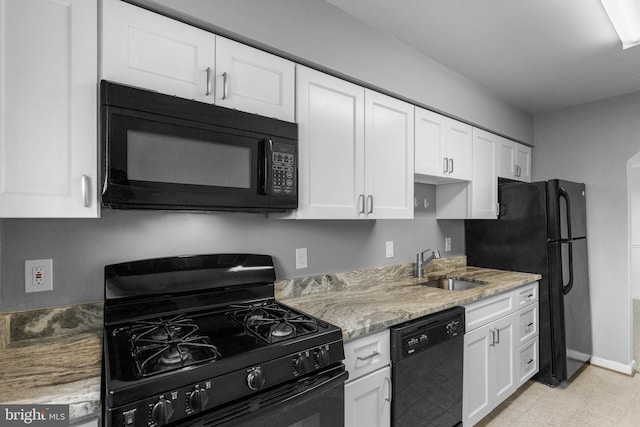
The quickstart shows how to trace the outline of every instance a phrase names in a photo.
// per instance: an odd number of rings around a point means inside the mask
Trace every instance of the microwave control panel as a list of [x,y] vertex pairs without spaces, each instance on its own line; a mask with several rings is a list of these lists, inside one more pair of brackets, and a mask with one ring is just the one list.
[[270,194],[277,195],[292,195],[296,194],[296,162],[295,147],[291,145],[273,142],[271,154],[271,179]]

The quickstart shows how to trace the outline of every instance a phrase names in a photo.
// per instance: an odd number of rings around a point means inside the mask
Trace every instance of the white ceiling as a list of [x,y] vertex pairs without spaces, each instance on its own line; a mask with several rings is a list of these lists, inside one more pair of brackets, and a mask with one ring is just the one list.
[[640,46],[624,50],[599,0],[326,0],[367,24],[401,41],[434,60],[484,86],[504,100],[531,113],[545,112],[640,90]]

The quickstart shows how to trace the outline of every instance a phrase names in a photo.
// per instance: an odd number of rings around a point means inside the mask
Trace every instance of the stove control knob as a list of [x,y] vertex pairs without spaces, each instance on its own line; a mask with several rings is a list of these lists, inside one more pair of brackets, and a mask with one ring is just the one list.
[[293,361],[294,373],[296,375],[301,375],[312,371],[314,360],[307,354],[302,353],[294,357]]
[[320,367],[326,366],[329,362],[329,352],[327,348],[320,348],[316,351],[315,356],[315,358],[317,366]]
[[263,375],[260,367],[255,367],[250,370],[247,377],[247,383],[248,387],[252,390],[261,390],[264,385],[266,381]]
[[199,385],[196,385],[194,391],[190,393],[188,397],[188,401],[190,408],[196,411],[201,411],[205,409],[208,401],[208,395],[206,390],[199,387]]
[[160,399],[153,407],[151,413],[151,417],[154,422],[158,425],[164,425],[168,423],[174,412],[173,406],[171,401],[167,400],[163,397],[160,397]]

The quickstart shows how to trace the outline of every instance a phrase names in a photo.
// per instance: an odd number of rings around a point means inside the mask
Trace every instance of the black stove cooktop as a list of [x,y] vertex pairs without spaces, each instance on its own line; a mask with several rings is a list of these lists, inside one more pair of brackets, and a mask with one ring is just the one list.
[[180,419],[230,403],[298,379],[342,362],[344,356],[341,329],[277,302],[273,295],[273,264],[270,256],[233,254],[167,258],[119,264],[106,267],[104,395],[107,425],[126,425],[127,419],[137,413],[141,425],[164,425],[156,419],[171,412],[171,419]]

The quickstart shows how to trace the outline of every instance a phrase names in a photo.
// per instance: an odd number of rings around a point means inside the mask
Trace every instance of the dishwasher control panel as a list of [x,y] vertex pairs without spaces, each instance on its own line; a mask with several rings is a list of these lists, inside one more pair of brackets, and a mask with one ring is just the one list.
[[464,337],[464,309],[458,308],[452,309],[412,321],[391,328],[392,338],[392,352],[396,354],[396,358],[408,357],[417,354],[451,339],[460,338]]

